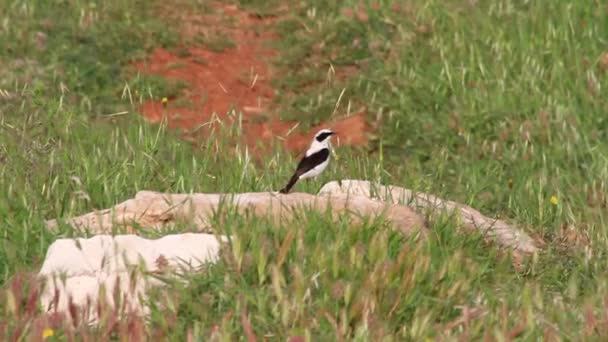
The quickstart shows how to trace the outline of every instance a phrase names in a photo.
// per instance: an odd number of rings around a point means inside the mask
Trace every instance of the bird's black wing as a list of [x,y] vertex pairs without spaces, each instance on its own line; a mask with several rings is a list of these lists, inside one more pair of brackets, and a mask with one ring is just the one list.
[[298,177],[309,171],[320,164],[327,160],[329,156],[329,148],[324,148],[308,156],[303,157],[298,164],[297,168],[295,173]]
[[288,183],[284,188],[279,191],[282,193],[287,194],[299,179],[299,177],[312,169],[318,165],[324,162],[328,159],[329,155],[329,149],[324,148],[308,156],[303,157],[298,164],[297,168],[295,172],[291,178]]

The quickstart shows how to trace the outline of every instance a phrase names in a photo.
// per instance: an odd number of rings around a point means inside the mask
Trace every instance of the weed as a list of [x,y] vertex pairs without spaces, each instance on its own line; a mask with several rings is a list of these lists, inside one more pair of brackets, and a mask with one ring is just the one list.
[[[243,1],[248,10],[277,17],[278,71],[279,111],[308,125],[332,116],[338,96],[355,107],[365,105],[378,121],[374,152],[370,154],[339,147],[340,162],[333,162],[320,179],[298,184],[299,190],[314,193],[325,181],[344,178],[376,180],[428,192],[468,204],[487,214],[511,220],[545,244],[541,253],[519,263],[475,234],[463,234],[448,216],[431,222],[428,240],[412,242],[377,221],[356,225],[315,213],[305,213],[301,219],[278,226],[263,218],[247,221],[231,212],[216,229],[239,238],[219,263],[188,277],[187,285],[178,282],[152,296],[149,324],[139,318],[113,316],[97,330],[83,327],[72,330],[59,319],[45,316],[34,304],[37,293],[18,276],[38,268],[51,241],[75,234],[67,226],[54,233],[45,229],[44,219],[62,218],[112,206],[145,189],[172,192],[246,192],[278,189],[293,170],[294,158],[279,150],[256,163],[245,148],[230,143],[230,137],[242,134],[238,112],[210,133],[195,150],[162,125],[150,126],[134,114],[141,99],[173,97],[188,85],[132,74],[127,66],[155,46],[174,45],[178,37],[157,17],[153,1],[1,2],[0,58],[6,67],[0,69],[0,211],[2,227],[0,245],[0,336],[15,339],[30,337],[68,338],[74,334],[104,338],[208,339],[213,336],[236,339],[242,336],[300,340],[538,339],[605,339],[607,295],[605,184],[607,175],[606,110],[605,43],[608,28],[603,4],[568,1],[411,1],[403,3],[308,0],[283,9],[275,2]],[[223,40],[217,50],[231,46]],[[172,232],[188,230],[184,224]],[[344,115],[344,106],[333,115]],[[99,114],[127,113],[108,117]]]

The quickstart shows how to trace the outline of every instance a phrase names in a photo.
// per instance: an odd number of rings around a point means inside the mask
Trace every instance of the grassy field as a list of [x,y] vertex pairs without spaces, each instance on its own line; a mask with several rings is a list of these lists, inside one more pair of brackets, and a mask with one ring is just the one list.
[[[247,223],[235,215],[216,229],[240,238],[223,261],[191,279],[190,286],[155,295],[160,304],[153,307],[148,328],[126,320],[113,327],[104,321],[99,329],[77,328],[79,338],[158,338],[207,340],[215,328],[224,340],[244,340],[248,329],[241,316],[244,311],[257,339],[282,340],[295,336],[311,340],[513,340],[605,340],[608,336],[608,280],[606,212],[608,103],[605,93],[608,86],[608,6],[601,1],[452,1],[416,0],[401,3],[307,0],[286,8],[275,2],[241,0],[239,5],[262,16],[277,15],[279,57],[272,63],[291,72],[276,81],[282,114],[310,124],[329,118],[341,93],[340,113],[346,113],[349,100],[352,107],[367,105],[370,122],[378,126],[370,151],[339,149],[339,158],[317,182],[298,185],[301,191],[314,192],[326,181],[343,178],[364,178],[426,191],[473,206],[486,214],[515,222],[544,244],[541,252],[518,266],[480,236],[460,234],[458,225],[447,217],[431,223],[429,240],[412,242],[377,221],[354,227],[314,213],[298,227],[275,227],[263,219]],[[52,240],[74,234],[67,227],[57,234],[44,231],[44,219],[75,215],[111,206],[144,189],[173,192],[240,192],[279,189],[292,170],[293,158],[279,149],[258,164],[241,148],[234,158],[226,158],[226,137],[238,128],[226,127],[194,148],[161,126],[145,124],[136,114],[138,102],[171,88],[161,80],[136,77],[127,66],[155,46],[176,47],[180,36],[158,16],[157,1],[70,1],[28,2],[6,0],[0,3],[0,229],[0,334],[9,338],[40,337],[44,328],[38,310],[27,304],[27,293],[15,295],[24,275],[36,272]],[[191,12],[209,7],[204,1],[185,0],[178,5]],[[61,340],[74,333],[55,325],[51,339]]]

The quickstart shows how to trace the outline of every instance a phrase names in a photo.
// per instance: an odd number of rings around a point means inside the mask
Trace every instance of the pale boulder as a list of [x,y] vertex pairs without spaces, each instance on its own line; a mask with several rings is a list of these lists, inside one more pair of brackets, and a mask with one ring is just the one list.
[[[64,220],[78,231],[99,234],[107,234],[121,227],[131,231],[138,226],[160,230],[181,222],[199,230],[213,230],[211,223],[225,214],[225,208],[231,208],[241,215],[267,217],[277,224],[285,224],[303,211],[330,212],[333,217],[348,217],[354,225],[363,218],[373,218],[381,216],[395,228],[407,235],[419,233],[423,238],[428,231],[424,217],[445,214],[454,215],[464,226],[493,238],[500,246],[507,247],[518,253],[529,254],[538,251],[533,240],[516,226],[497,219],[487,217],[469,206],[396,186],[386,186],[361,180],[345,180],[326,184],[317,195],[294,193],[287,195],[270,192],[231,194],[168,194],[149,191],[138,192],[135,197],[108,209],[89,213]],[[132,272],[139,265],[148,272],[165,272],[180,269],[185,272],[191,272],[207,263],[213,263],[219,258],[220,242],[213,234],[188,234],[168,235],[154,241],[131,235],[99,235],[91,238],[61,239],[51,245],[39,275],[46,283],[42,295],[42,304],[46,310],[69,313],[69,301],[85,311],[86,320],[93,323],[98,321],[96,305],[104,301],[110,308],[115,306],[113,292],[129,300],[123,304],[124,310],[143,315],[148,313],[144,303],[148,289],[164,284],[152,276]],[[52,230],[59,224],[56,220],[48,220],[47,227]],[[105,294],[99,297],[101,288],[106,288]]]
[[125,299],[121,306],[127,312],[146,315],[147,311],[143,301],[149,288],[163,285],[161,281],[146,275],[142,271],[154,273],[164,273],[168,271],[189,272],[195,271],[205,264],[216,262],[219,256],[220,243],[225,237],[218,238],[211,234],[188,234],[170,235],[154,240],[145,239],[134,235],[124,235],[118,236],[100,235],[89,238],[61,239],[54,242],[49,248],[39,274],[39,278],[42,282],[41,303],[45,311],[70,314],[70,302],[79,309],[78,321],[97,322],[97,305],[102,301],[110,307],[115,307],[114,293],[119,293],[121,299]]
[[405,205],[409,207],[423,215],[429,215],[433,217],[444,214],[453,215],[464,227],[478,232],[494,241],[499,245],[521,254],[532,254],[538,251],[533,239],[515,225],[510,224],[502,220],[488,217],[471,207],[457,202],[442,199],[433,195],[415,191],[398,186],[384,185],[362,180],[344,180],[329,182],[323,186],[319,193],[321,195],[334,195],[341,194],[353,196],[362,196],[387,202]]
[[[334,218],[344,214],[355,222],[364,217],[376,218],[381,215],[397,229],[406,234],[424,231],[426,227],[424,218],[407,206],[356,195],[339,193],[316,195],[304,193],[292,193],[287,195],[271,192],[265,192],[230,194],[170,194],[147,191],[139,191],[134,198],[118,204],[112,208],[88,213],[77,217],[68,218],[64,221],[79,231],[97,234],[106,234],[112,232],[117,228],[122,228],[132,232],[136,226],[158,229],[166,228],[179,222],[188,224],[202,231],[213,229],[211,222],[230,208],[245,216],[250,215],[271,218],[277,225],[291,219],[303,210],[325,213],[329,207]],[[57,220],[48,220],[46,226],[50,229],[56,228],[58,224]]]

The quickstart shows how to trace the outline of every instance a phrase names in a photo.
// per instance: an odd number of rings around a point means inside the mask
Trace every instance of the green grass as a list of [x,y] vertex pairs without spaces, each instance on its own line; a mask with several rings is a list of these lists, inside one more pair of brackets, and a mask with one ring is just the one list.
[[[282,340],[298,335],[314,340],[399,340],[450,339],[537,340],[553,336],[568,340],[605,340],[608,267],[605,261],[607,240],[605,197],[608,170],[606,137],[608,75],[597,66],[608,36],[607,8],[600,2],[551,1],[525,2],[503,0],[478,2],[414,0],[396,10],[389,2],[364,3],[367,20],[357,20],[358,2],[307,0],[286,11],[268,2],[243,1],[244,8],[262,15],[280,15],[275,29],[281,34],[276,68],[291,71],[275,81],[280,93],[279,105],[285,117],[301,119],[303,128],[330,116],[343,89],[344,93],[336,115],[345,115],[350,100],[352,109],[366,104],[371,122],[379,118],[373,152],[339,149],[339,158],[318,181],[298,184],[298,191],[316,192],[325,181],[343,178],[364,178],[419,189],[468,204],[487,214],[515,222],[546,243],[542,251],[516,270],[507,256],[475,234],[463,234],[449,217],[432,222],[427,241],[404,238],[379,221],[353,226],[344,219],[335,224],[323,215],[311,213],[297,224],[276,227],[263,218],[247,221],[234,214],[216,229],[237,238],[239,243],[229,247],[222,261],[190,279],[189,285],[173,284],[174,291],[157,293],[146,335],[184,341],[189,333],[204,341],[216,326],[226,340],[245,339],[241,314],[245,311],[257,337]],[[152,2],[2,1],[0,35],[0,88],[10,95],[0,101],[0,282],[6,290],[0,297],[0,336],[40,334],[37,311],[28,309],[27,296],[18,297],[15,307],[3,299],[24,281],[14,275],[36,272],[50,243],[57,238],[74,235],[67,227],[54,234],[44,229],[44,219],[66,217],[112,206],[145,189],[172,192],[242,192],[278,189],[292,170],[293,159],[280,150],[257,163],[242,149],[231,158],[223,157],[230,150],[225,137],[239,133],[238,127],[225,127],[195,148],[161,126],[149,126],[134,114],[141,99],[177,95],[184,86],[134,74],[127,66],[155,46],[172,46],[178,38],[158,16]],[[139,329],[125,320],[109,336],[103,331],[79,327],[78,333],[116,338]],[[453,327],[449,325],[462,315],[462,307],[482,310],[485,314]],[[567,240],[562,227],[571,228],[583,242]],[[326,80],[331,65],[339,76]],[[55,339],[71,333],[57,328]],[[357,72],[340,74],[346,65]],[[191,9],[205,8],[193,0]],[[125,85],[133,95],[123,97]],[[101,116],[126,111],[129,115]]]

